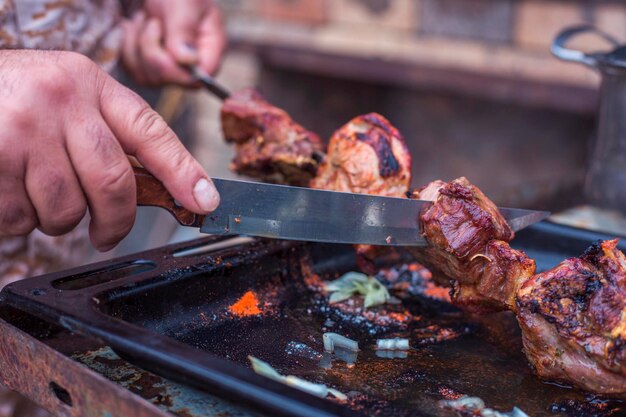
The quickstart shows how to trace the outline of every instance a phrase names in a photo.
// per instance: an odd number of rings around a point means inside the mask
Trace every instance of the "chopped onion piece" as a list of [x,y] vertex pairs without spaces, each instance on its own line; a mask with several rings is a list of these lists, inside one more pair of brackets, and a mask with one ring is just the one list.
[[527,414],[517,407],[514,407],[511,413],[510,412],[511,417],[529,417],[528,414]]
[[257,358],[252,356],[247,356],[251,363],[254,371],[258,374],[279,382],[283,382],[284,377],[277,372],[272,366],[265,362]]
[[324,350],[333,354],[335,347],[342,348],[353,351],[359,351],[358,342],[336,333],[329,332],[323,334],[323,338]]
[[341,401],[344,401],[348,399],[347,395],[333,388],[328,388],[328,393],[332,395],[336,398]]
[[254,371],[258,374],[276,381],[290,386],[313,395],[324,398],[330,394],[341,401],[345,401],[348,397],[336,389],[330,388],[323,384],[313,383],[292,375],[284,376],[279,373],[270,365],[266,362],[252,356],[248,356]]
[[285,384],[301,390],[316,396],[323,398],[328,395],[328,388],[323,384],[319,384],[310,382],[298,377],[292,376],[287,376],[283,378]]
[[395,338],[393,339],[378,339],[376,348],[379,350],[407,350],[410,348],[409,344],[409,340],[404,338]]
[[376,350],[376,356],[380,358],[389,359],[405,359],[409,356],[408,355],[407,351],[397,350]]
[[444,400],[439,402],[440,406],[462,412],[471,412],[473,416],[488,417],[529,417],[528,415],[515,406],[511,412],[500,412],[486,407],[484,402],[481,398],[475,397],[464,396],[455,400]]

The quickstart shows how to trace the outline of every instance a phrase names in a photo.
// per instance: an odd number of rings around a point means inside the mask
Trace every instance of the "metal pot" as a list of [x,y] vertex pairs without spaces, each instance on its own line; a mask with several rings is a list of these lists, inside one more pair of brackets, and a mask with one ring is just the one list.
[[[597,135],[585,182],[585,195],[591,202],[603,207],[617,208],[626,213],[626,47],[611,36],[591,26],[578,26],[565,29],[556,37],[552,45],[552,54],[563,60],[581,63],[600,72],[602,78]],[[608,42],[612,47],[611,52],[588,53],[568,48],[567,44],[575,37],[591,33],[596,34]]]

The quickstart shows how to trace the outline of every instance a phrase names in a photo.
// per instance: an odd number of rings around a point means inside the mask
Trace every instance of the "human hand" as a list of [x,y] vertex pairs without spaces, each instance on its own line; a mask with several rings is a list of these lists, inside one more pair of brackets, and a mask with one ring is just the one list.
[[160,116],[139,96],[117,82],[86,57],[70,52],[3,50],[0,54],[0,191],[0,236],[26,235],[37,227],[50,236],[67,233],[78,224],[88,208],[91,216],[89,231],[92,243],[101,251],[112,249],[130,230],[134,222],[136,207],[136,187],[133,171],[126,155],[132,155],[160,180],[176,200],[189,210],[201,214],[214,210],[219,202],[219,195],[200,164],[192,157]]
[[133,18],[124,22],[124,42],[122,56],[124,65],[137,82],[147,85],[157,85],[172,83],[189,86],[196,81],[185,66],[196,65],[206,73],[211,74],[217,72],[226,41],[219,9],[211,0],[146,0],[143,9],[135,14]]

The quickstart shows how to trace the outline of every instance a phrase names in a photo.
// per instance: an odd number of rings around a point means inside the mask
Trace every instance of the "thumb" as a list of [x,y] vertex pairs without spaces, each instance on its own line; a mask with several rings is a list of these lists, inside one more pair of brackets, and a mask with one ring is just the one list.
[[177,2],[171,2],[173,7],[169,10],[164,17],[165,33],[165,47],[175,58],[180,64],[193,65],[198,62],[197,41],[201,20],[206,11],[203,1],[192,1],[184,3],[184,6]]
[[202,167],[186,149],[166,123],[143,99],[111,78],[108,78],[100,93],[100,111],[126,153],[135,156],[146,169],[162,182],[171,195],[186,208],[196,213],[205,214],[215,210],[219,203],[219,195],[212,182]]

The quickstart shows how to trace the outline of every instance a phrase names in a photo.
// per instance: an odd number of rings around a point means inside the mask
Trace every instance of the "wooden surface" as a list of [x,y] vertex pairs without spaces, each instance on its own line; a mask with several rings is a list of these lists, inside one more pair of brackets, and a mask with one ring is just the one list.
[[460,94],[489,100],[589,115],[596,112],[598,95],[597,89],[542,81],[511,77],[415,63],[408,60],[371,58],[326,52],[300,46],[282,46],[251,42],[241,39],[232,41],[232,47],[256,54],[263,64],[304,73],[357,81],[385,84],[396,87],[426,89],[439,92]]

